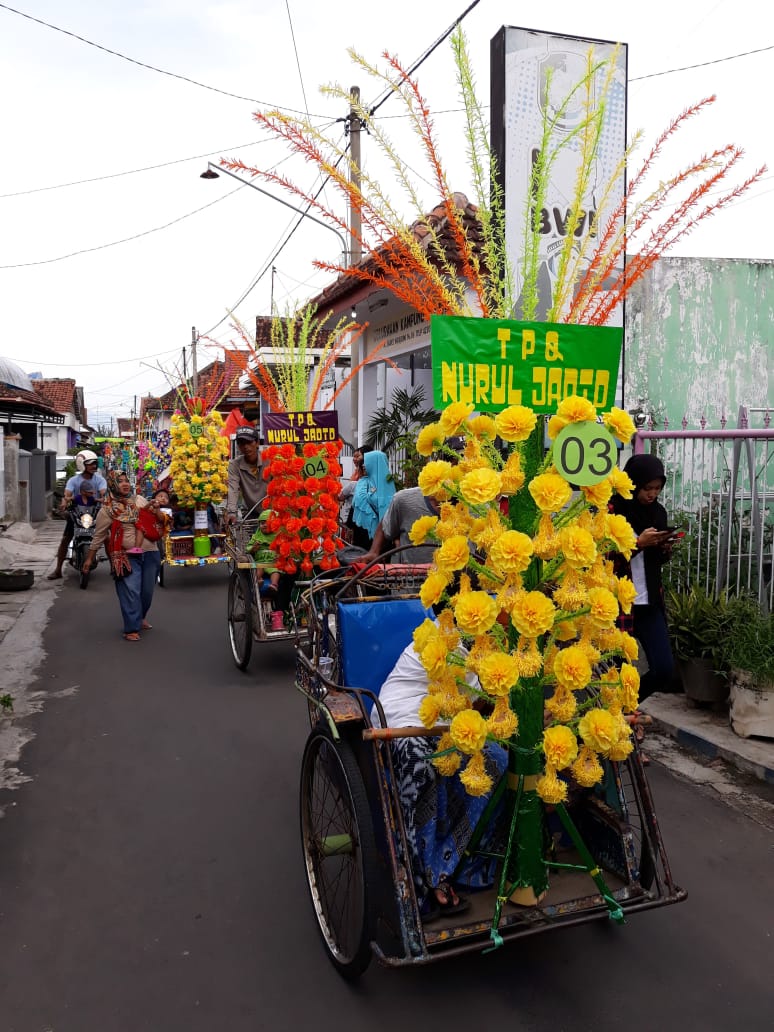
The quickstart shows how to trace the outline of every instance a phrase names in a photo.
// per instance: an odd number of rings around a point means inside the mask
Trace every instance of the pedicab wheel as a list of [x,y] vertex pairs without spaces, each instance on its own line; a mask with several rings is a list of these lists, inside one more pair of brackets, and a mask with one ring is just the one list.
[[244,572],[237,569],[232,571],[229,583],[228,596],[228,620],[229,638],[234,661],[239,670],[246,670],[251,656],[253,636],[251,598],[248,580]]
[[319,928],[330,960],[343,977],[354,980],[367,968],[372,956],[371,946],[376,920],[374,896],[378,867],[371,813],[362,777],[351,746],[345,741],[334,742],[326,730],[313,730],[307,741],[302,762],[300,793],[301,834],[308,885]]

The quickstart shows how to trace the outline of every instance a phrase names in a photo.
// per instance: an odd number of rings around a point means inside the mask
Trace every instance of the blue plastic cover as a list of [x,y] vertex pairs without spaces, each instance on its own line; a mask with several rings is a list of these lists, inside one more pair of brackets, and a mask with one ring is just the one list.
[[367,689],[377,694],[403,650],[411,641],[414,629],[427,618],[433,618],[432,610],[426,609],[418,598],[400,599],[386,599],[370,602],[338,602],[338,629],[343,685]]

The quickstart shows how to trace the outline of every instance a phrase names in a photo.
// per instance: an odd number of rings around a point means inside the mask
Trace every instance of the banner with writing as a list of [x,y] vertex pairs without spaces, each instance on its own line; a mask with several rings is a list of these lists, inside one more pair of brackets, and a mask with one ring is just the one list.
[[431,337],[434,408],[441,410],[453,402],[473,403],[476,411],[496,412],[511,405],[525,405],[540,413],[552,413],[563,399],[571,395],[579,395],[591,401],[599,411],[609,410],[615,403],[615,393],[623,336],[622,328],[467,318],[458,316],[431,316]]
[[338,436],[338,419],[336,410],[310,412],[265,413],[263,417],[264,436],[266,445],[321,443],[337,440]]

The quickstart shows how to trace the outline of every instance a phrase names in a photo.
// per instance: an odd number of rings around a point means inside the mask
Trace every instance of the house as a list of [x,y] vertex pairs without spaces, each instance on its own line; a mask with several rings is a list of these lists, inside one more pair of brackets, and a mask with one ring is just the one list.
[[66,416],[34,389],[34,381],[11,360],[0,358],[0,431],[6,436],[16,436],[20,438],[19,445],[22,449],[30,451],[40,448],[56,449],[44,436],[47,428],[65,428]]
[[84,402],[83,388],[77,385],[75,379],[65,378],[46,378],[36,377],[31,380],[34,393],[52,409],[64,416],[64,422],[55,424],[48,423],[43,426],[43,447],[60,455],[67,453],[70,449],[89,442],[93,433],[87,422],[87,414]]

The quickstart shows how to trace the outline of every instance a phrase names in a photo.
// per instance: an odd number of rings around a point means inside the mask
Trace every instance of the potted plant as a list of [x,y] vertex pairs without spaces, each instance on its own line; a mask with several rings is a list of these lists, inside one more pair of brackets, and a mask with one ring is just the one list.
[[733,618],[728,639],[727,653],[729,666],[730,696],[730,721],[734,732],[744,737],[755,735],[774,738],[774,614],[763,612],[756,599],[740,598],[732,601]]
[[726,647],[733,614],[725,597],[716,598],[698,585],[694,585],[686,592],[667,591],[666,599],[671,641],[686,697],[697,703],[720,703],[725,701],[729,694]]

